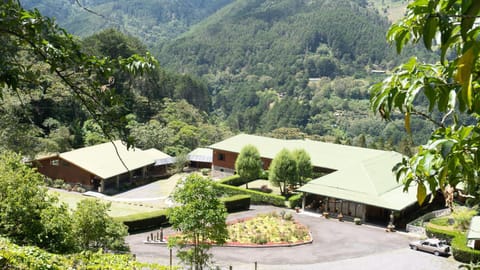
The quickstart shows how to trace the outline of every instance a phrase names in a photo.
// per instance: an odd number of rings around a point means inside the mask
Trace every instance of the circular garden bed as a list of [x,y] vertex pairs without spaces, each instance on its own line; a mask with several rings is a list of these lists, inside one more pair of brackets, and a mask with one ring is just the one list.
[[266,214],[260,214],[254,217],[244,219],[240,219],[229,223],[227,227],[228,228],[229,236],[224,246],[245,247],[273,247],[292,246],[306,244],[312,242],[312,238],[308,228],[294,220],[292,214],[284,211],[279,212],[281,213],[273,212]]

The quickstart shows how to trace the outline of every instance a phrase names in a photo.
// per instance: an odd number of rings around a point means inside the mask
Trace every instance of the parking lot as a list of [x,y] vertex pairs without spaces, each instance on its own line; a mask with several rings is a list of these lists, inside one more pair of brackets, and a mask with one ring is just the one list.
[[[451,258],[439,257],[426,253],[410,250],[408,244],[414,237],[402,232],[386,232],[383,228],[366,225],[356,225],[350,222],[340,222],[335,219],[326,219],[317,215],[302,213],[294,213],[294,218],[303,224],[309,227],[313,237],[313,243],[295,247],[273,247],[255,248],[215,247],[211,249],[216,265],[223,269],[229,269],[229,265],[234,269],[255,269],[255,262],[257,262],[257,269],[396,269],[402,270],[415,269],[457,269],[459,264]],[[136,254],[138,260],[144,262],[157,262],[165,265],[169,265],[169,249],[164,245],[143,244],[150,232],[146,232],[126,237],[132,253]],[[258,206],[252,205],[251,210],[229,215],[230,220],[253,215],[262,212],[280,211],[283,209],[270,206]],[[178,263],[173,252],[173,260],[174,264]],[[164,231],[165,235],[171,233],[168,229]]]

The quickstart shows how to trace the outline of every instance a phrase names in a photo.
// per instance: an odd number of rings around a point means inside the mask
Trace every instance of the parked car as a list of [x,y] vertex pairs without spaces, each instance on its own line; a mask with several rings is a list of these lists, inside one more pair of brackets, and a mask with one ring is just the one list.
[[437,256],[442,255],[449,255],[450,251],[450,246],[445,243],[447,242],[438,239],[434,239],[430,238],[432,239],[426,239],[417,241],[413,241],[409,243],[410,248],[414,250],[419,250],[428,252],[432,253]]

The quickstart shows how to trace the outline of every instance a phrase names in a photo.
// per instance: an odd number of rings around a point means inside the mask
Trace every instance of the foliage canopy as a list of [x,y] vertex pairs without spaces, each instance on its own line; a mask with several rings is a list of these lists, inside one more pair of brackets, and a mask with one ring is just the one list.
[[169,239],[169,246],[178,246],[179,250],[177,255],[186,265],[190,265],[195,269],[202,269],[211,261],[211,256],[208,251],[213,243],[222,244],[226,241],[228,234],[226,223],[227,212],[223,203],[219,200],[216,188],[213,182],[197,174],[192,174],[188,176],[174,192],[173,197],[174,201],[180,205],[169,209],[168,217],[169,221],[173,228],[180,231],[181,235]]
[[[422,42],[426,49],[439,51],[439,62],[432,64],[419,62],[416,58],[412,58],[407,62],[401,65],[384,81],[371,88],[371,108],[387,120],[391,120],[395,112],[399,111],[405,115],[405,128],[408,132],[411,127],[411,117],[415,115],[421,116],[434,124],[435,128],[428,142],[418,148],[418,152],[409,159],[405,159],[395,169],[398,179],[404,183],[406,190],[415,183],[417,187],[417,197],[420,204],[425,200],[427,187],[433,193],[438,189],[444,190],[447,185],[455,186],[462,182],[464,189],[478,201],[480,193],[478,182],[478,169],[480,164],[479,139],[480,85],[480,60],[479,56],[480,46],[478,17],[480,12],[480,2],[467,0],[449,1],[445,0],[429,1],[416,0],[408,5],[405,17],[391,27],[386,38],[395,45],[399,53],[407,43],[417,43]],[[429,107],[425,110],[421,110],[417,103],[422,100],[428,101]]]

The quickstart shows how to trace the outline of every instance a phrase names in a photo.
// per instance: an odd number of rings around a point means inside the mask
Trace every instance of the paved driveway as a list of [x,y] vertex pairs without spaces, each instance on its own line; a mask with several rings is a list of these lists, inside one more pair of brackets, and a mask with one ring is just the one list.
[[[254,262],[258,263],[258,269],[397,269],[401,270],[416,269],[456,269],[458,264],[450,258],[436,257],[432,255],[420,252],[415,252],[408,249],[408,242],[413,238],[402,232],[388,233],[382,228],[365,225],[358,226],[350,222],[340,222],[335,219],[326,219],[320,216],[303,213],[294,213],[294,218],[309,227],[313,237],[313,243],[295,247],[257,248],[215,247],[211,250],[217,265],[224,269],[232,265],[234,269],[254,269]],[[132,253],[136,254],[137,260],[145,262],[157,262],[165,265],[169,265],[169,249],[165,246],[159,245],[143,244],[150,232],[132,235],[127,237]],[[281,211],[282,209],[270,206],[252,206],[251,210],[229,215],[229,219],[235,219],[256,214],[262,212]],[[177,261],[173,251],[174,265]],[[165,235],[172,232],[165,230]]]

